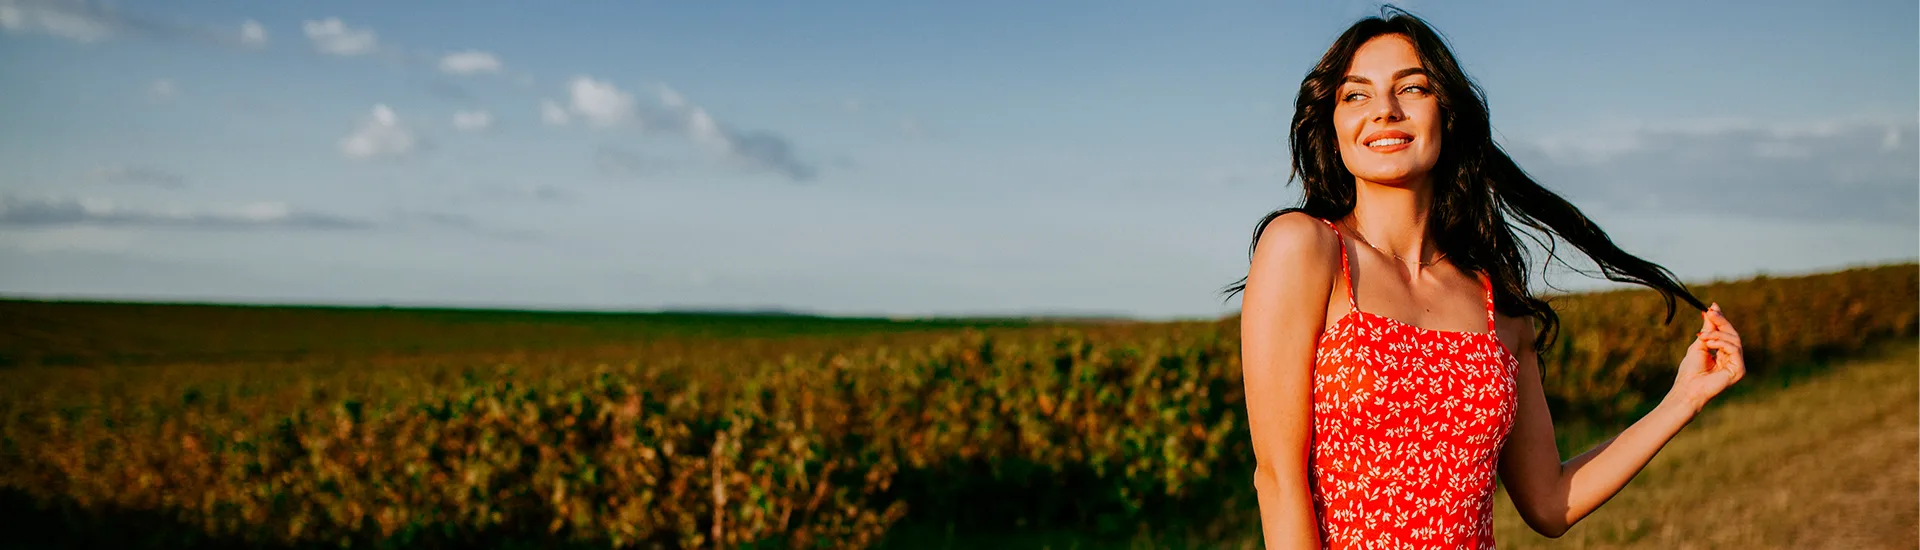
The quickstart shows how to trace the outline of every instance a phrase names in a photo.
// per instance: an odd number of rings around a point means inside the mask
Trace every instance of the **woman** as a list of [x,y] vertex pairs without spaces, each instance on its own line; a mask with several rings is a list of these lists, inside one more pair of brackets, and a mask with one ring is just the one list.
[[[1574,207],[1530,179],[1491,139],[1485,103],[1439,36],[1417,17],[1390,8],[1384,16],[1361,20],[1340,36],[1301,84],[1290,134],[1294,175],[1303,181],[1303,205],[1271,214],[1256,227],[1249,275],[1227,293],[1244,290],[1241,322],[1247,406],[1257,464],[1255,479],[1267,548],[1492,548],[1492,497],[1496,472],[1528,526],[1547,537],[1558,537],[1617,493],[1704,404],[1745,374],[1739,336],[1716,306],[1705,307],[1664,269],[1621,250]],[[1664,294],[1671,322],[1676,297],[1702,310],[1702,331],[1687,350],[1674,385],[1658,407],[1614,438],[1568,461],[1558,455],[1536,355],[1553,339],[1558,318],[1546,302],[1529,294],[1523,253],[1505,215],[1570,243],[1599,265],[1606,278],[1648,286]]]

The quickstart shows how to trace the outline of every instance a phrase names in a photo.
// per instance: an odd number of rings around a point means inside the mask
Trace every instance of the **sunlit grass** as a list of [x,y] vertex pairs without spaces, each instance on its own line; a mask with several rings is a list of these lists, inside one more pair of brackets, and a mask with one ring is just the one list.
[[[752,338],[682,337],[598,346],[517,347],[511,332],[483,324],[433,335],[425,343],[452,347],[433,353],[356,352],[353,345],[316,355],[263,359],[140,361],[123,365],[0,368],[0,484],[7,506],[42,519],[37,527],[64,534],[109,537],[108,542],[207,540],[248,544],[466,545],[512,539],[534,544],[707,546],[759,542],[777,546],[866,546],[881,542],[1028,547],[1245,546],[1258,525],[1249,491],[1250,441],[1244,422],[1237,318],[1215,322],[1087,324]],[[1721,304],[1745,335],[1754,386],[1811,372],[1880,341],[1912,339],[1920,306],[1920,270],[1909,264],[1810,276],[1700,285],[1697,293]],[[1563,432],[1561,447],[1574,449],[1657,401],[1697,323],[1683,311],[1675,324],[1658,324],[1661,303],[1649,292],[1623,292],[1560,298],[1566,336],[1542,361],[1555,419],[1596,428]],[[154,349],[191,356],[204,335],[175,327]],[[33,341],[85,342],[98,335],[42,327]],[[314,331],[298,339],[324,341],[333,324],[284,318],[285,325]],[[341,334],[364,334],[366,326],[341,326]],[[113,345],[147,345],[136,334]],[[76,327],[103,326],[68,317]]]

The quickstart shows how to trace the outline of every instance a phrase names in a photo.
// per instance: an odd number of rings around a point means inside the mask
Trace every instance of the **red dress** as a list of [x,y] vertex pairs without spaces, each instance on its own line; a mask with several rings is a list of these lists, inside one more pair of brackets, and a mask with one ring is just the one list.
[[1488,332],[1459,332],[1425,329],[1359,310],[1355,300],[1345,245],[1341,239],[1341,269],[1351,310],[1322,334],[1316,346],[1312,394],[1311,494],[1324,547],[1332,549],[1468,548],[1493,549],[1492,512],[1497,457],[1512,427],[1517,406],[1515,377],[1519,363],[1496,336],[1490,279],[1481,276],[1487,297]]

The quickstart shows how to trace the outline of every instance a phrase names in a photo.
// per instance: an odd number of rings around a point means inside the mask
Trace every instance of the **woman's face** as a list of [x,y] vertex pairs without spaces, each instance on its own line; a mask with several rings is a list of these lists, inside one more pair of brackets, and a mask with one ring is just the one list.
[[1336,94],[1333,121],[1340,154],[1345,167],[1358,179],[1380,184],[1404,186],[1422,182],[1438,160],[1441,144],[1441,111],[1432,80],[1427,74],[1411,41],[1402,35],[1390,34],[1372,38],[1358,49]]

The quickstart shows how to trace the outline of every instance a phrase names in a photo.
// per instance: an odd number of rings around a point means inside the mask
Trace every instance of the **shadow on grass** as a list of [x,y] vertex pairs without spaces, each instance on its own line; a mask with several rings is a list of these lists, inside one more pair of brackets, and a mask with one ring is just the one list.
[[84,508],[72,500],[63,498],[51,502],[37,498],[16,488],[0,488],[0,522],[8,525],[0,536],[0,546],[18,549],[119,548],[131,549],[142,548],[287,548],[283,546],[266,546],[237,539],[222,539],[209,536],[198,527],[179,522],[167,514],[145,510],[132,510],[109,507]]
[[[166,549],[177,548],[210,549],[429,548],[493,548],[518,549],[575,548],[607,548],[606,540],[595,544],[570,542],[552,537],[526,536],[530,531],[523,529],[512,532],[470,532],[422,530],[408,535],[383,538],[364,533],[333,541],[290,544],[231,536],[212,536],[199,526],[182,521],[166,512],[94,505],[84,507],[68,498],[46,501],[15,488],[0,486],[0,548],[25,550],[95,548],[114,549]],[[643,548],[673,548],[668,544],[643,541],[630,547]]]
[[[939,476],[921,472],[903,472],[896,485],[915,497],[907,517],[888,531],[879,548],[929,550],[983,548],[1078,550],[1133,548],[1223,548],[1225,541],[1249,540],[1258,534],[1258,508],[1249,470],[1216,474],[1213,481],[1190,487],[1191,493],[1178,501],[1148,499],[1145,508],[1129,514],[1113,495],[1113,485],[1077,467],[1040,481],[984,483],[985,473],[954,477],[975,480],[970,483],[939,484]],[[1248,480],[1248,483],[1226,483],[1229,479]]]

